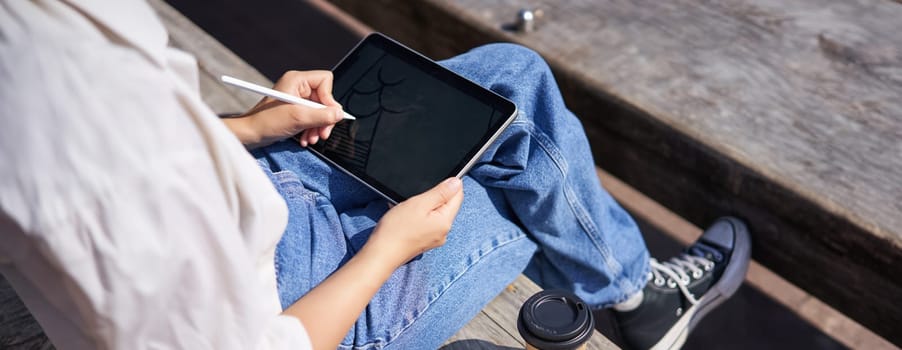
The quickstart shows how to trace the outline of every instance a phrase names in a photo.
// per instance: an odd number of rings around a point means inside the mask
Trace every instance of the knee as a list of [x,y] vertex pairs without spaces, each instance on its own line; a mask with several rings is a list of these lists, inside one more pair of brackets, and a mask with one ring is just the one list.
[[485,50],[492,53],[495,56],[501,57],[510,60],[530,62],[544,62],[540,55],[536,52],[529,48],[518,44],[508,43],[492,43],[480,47],[480,50]]
[[539,71],[543,73],[549,70],[547,64],[540,54],[531,49],[521,45],[509,43],[496,43],[483,46],[477,49],[481,51],[486,55],[492,57],[492,61],[518,70],[535,70]]

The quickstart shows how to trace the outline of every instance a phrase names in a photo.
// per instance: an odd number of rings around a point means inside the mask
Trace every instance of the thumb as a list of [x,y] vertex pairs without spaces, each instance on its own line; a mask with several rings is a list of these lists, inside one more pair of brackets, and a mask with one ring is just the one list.
[[434,212],[449,219],[449,220],[453,220],[456,216],[460,208],[464,198],[464,191],[458,191],[454,196],[443,205],[435,209]]
[[454,198],[458,193],[462,191],[462,184],[459,178],[453,177],[447,179],[429,190],[415,197],[418,203],[429,210],[434,210],[442,206]]

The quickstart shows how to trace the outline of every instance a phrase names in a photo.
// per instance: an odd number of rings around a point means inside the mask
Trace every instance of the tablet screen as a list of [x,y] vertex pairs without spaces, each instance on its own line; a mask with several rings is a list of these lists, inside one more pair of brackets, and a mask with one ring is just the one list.
[[429,189],[448,177],[461,175],[472,162],[512,119],[516,109],[512,102],[440,66],[434,62],[379,34],[372,34],[362,41],[334,70],[333,94],[346,111],[356,117],[356,121],[342,121],[336,125],[329,139],[314,146],[314,150],[388,198],[398,202]]

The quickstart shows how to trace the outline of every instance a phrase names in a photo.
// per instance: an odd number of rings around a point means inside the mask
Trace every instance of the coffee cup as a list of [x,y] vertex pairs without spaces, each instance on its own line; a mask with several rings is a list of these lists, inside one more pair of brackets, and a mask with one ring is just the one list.
[[548,290],[537,293],[526,300],[521,307],[518,319],[518,329],[526,344],[526,350],[584,350],[594,331],[594,319],[588,306],[578,297],[568,291],[560,290]]

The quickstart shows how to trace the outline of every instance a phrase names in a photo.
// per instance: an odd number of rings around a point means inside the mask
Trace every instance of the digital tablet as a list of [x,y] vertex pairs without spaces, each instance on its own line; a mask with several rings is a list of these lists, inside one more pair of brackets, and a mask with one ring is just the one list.
[[330,138],[309,147],[312,151],[391,201],[397,203],[427,190],[449,177],[462,177],[473,165],[477,159],[510,123],[516,115],[516,107],[513,102],[449,70],[420,54],[381,34],[376,33],[365,37],[334,69],[333,95],[348,113],[356,117],[356,121],[344,120],[335,125]]

